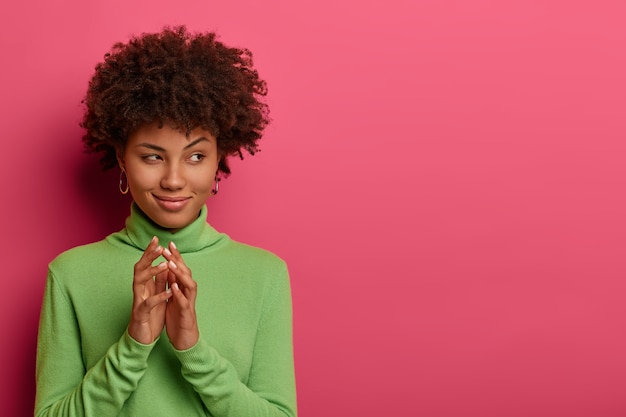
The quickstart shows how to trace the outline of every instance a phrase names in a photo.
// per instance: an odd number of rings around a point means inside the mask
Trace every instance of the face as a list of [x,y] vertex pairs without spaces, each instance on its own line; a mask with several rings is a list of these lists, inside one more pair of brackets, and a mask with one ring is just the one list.
[[118,162],[126,171],[131,194],[138,207],[155,223],[174,232],[192,223],[198,216],[203,205],[211,193],[217,171],[219,158],[216,138],[209,132],[201,129],[194,129],[189,136],[164,124],[160,129],[156,123],[139,128],[129,136],[124,153],[118,156]]

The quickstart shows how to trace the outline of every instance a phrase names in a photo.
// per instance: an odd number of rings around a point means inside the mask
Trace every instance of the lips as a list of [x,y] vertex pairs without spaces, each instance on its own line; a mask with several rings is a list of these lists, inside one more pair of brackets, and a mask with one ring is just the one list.
[[168,211],[178,211],[184,208],[191,199],[190,197],[163,196],[154,195],[155,201],[164,209]]

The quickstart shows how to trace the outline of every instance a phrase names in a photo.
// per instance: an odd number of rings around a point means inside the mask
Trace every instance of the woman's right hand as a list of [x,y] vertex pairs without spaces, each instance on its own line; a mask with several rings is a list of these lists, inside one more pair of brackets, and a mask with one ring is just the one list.
[[168,269],[166,262],[162,262],[156,266],[152,266],[153,261],[162,254],[163,248],[159,246],[157,237],[153,237],[150,243],[139,260],[134,267],[133,290],[133,306],[128,331],[131,337],[138,342],[144,344],[149,344],[155,341],[160,335],[164,327],[165,319],[166,302],[172,295],[171,290],[166,289]]

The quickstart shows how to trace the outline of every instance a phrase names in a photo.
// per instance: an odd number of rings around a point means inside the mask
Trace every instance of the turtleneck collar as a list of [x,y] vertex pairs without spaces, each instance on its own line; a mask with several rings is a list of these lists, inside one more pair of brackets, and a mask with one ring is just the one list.
[[157,225],[142,212],[134,201],[131,205],[131,213],[126,222],[126,229],[117,234],[124,242],[136,247],[143,251],[148,245],[153,236],[157,236],[159,240],[159,244],[165,247],[170,241],[174,242],[181,253],[189,253],[199,251],[218,242],[224,235],[219,233],[206,222],[207,212],[207,205],[203,206],[197,219],[190,224],[179,230],[173,233]]

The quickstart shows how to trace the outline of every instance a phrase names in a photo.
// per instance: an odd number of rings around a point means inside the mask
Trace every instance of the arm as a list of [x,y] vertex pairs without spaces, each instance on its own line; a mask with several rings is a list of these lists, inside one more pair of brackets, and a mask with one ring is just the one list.
[[35,412],[36,417],[51,416],[92,416],[96,417],[117,416],[126,400],[135,389],[146,369],[148,356],[154,344],[142,345],[135,341],[125,332],[120,339],[109,348],[105,356],[90,369],[86,371],[83,364],[80,334],[74,310],[52,272],[50,272],[46,286],[39,327],[37,359],[37,386]]
[[258,329],[251,370],[247,386],[241,383],[233,366],[217,352],[201,339],[197,345],[187,351],[176,351],[181,362],[183,375],[200,395],[211,414],[217,417],[236,416],[241,417],[284,416],[295,417],[296,407],[291,328],[291,302],[288,277],[286,271],[276,284],[268,306],[263,313]]
[[[104,356],[89,370],[85,369],[82,349],[84,344],[89,350],[89,340],[82,340],[75,309],[61,281],[56,278],[51,266],[46,286],[40,321],[37,361],[37,387],[35,416],[93,416],[98,417],[117,416],[128,398],[135,390],[146,370],[148,357],[163,328],[164,323],[165,301],[171,296],[171,292],[165,291],[167,272],[164,262],[152,268],[152,263],[162,252],[155,237],[134,267],[133,290],[133,306],[129,326],[120,339],[109,348]],[[108,301],[103,293],[103,304]],[[89,322],[89,315],[82,320]],[[91,314],[87,310],[81,314]],[[99,307],[94,306],[96,313]]]
[[[187,338],[181,347],[173,330],[174,324],[172,317],[185,317],[184,312],[180,311],[170,316],[166,313],[166,329],[180,361],[182,375],[194,388],[211,414],[216,417],[262,417],[269,416],[296,417],[296,399],[292,341],[292,323],[291,296],[287,271],[284,266],[271,284],[272,288],[268,291],[257,330],[255,346],[247,385],[242,383],[233,365],[213,348],[200,336],[190,348],[185,346],[191,339]],[[173,246],[172,255],[166,252],[164,256],[174,261],[180,269],[169,269],[175,273],[178,286],[172,285],[174,295],[167,307],[170,314],[177,305],[188,303],[191,308],[196,295],[186,287],[185,282],[192,288],[190,272]],[[195,321],[195,313],[189,316]]]

